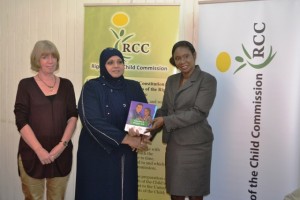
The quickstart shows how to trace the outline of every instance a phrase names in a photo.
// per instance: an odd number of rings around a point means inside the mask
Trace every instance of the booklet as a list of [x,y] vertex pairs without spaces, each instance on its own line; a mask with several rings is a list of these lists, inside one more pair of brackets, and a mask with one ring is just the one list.
[[149,135],[150,135],[150,132],[145,133],[146,129],[150,127],[151,127],[151,123],[156,113],[157,107],[155,104],[152,104],[135,101],[131,101],[129,112],[127,119],[127,121],[125,127],[125,131],[127,131],[131,128],[135,128],[134,129],[139,131],[140,134]]

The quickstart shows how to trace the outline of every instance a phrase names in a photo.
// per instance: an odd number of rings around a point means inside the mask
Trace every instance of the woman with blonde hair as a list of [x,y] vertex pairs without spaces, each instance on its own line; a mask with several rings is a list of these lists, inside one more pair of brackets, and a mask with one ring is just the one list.
[[18,153],[18,164],[19,174],[21,179],[23,192],[26,199],[42,200],[44,196],[46,184],[46,198],[55,200],[64,199],[65,192],[72,165],[72,151],[73,147],[71,139],[75,129],[78,118],[74,89],[70,80],[59,77],[54,74],[59,68],[60,55],[55,45],[51,42],[47,40],[37,41],[31,53],[31,70],[38,72],[35,76],[22,79],[19,83],[16,98],[14,109],[16,124],[17,128],[20,133],[20,139]]

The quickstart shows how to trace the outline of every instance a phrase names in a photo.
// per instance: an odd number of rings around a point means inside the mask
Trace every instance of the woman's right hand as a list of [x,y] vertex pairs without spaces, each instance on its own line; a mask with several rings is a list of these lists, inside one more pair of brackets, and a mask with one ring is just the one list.
[[162,117],[159,117],[155,118],[152,122],[152,128],[153,130],[158,129],[160,129],[164,124],[164,118]]
[[150,132],[151,137],[148,139],[153,140],[156,134],[160,131],[161,131],[161,130],[164,125],[164,118],[162,117],[156,117],[158,118],[154,118],[152,122],[152,126],[148,128],[147,128],[145,132]]
[[50,153],[42,147],[40,147],[36,150],[35,151],[35,152],[38,157],[40,161],[43,165],[52,163],[54,161],[51,157]]
[[131,147],[133,151],[144,151],[148,150],[148,143],[144,142],[143,143],[142,137],[138,136],[132,136],[128,134],[126,134],[126,135],[122,142],[123,144],[127,144]]
[[135,137],[136,136],[140,136],[140,134],[138,130],[133,128],[129,128],[128,133],[129,135]]

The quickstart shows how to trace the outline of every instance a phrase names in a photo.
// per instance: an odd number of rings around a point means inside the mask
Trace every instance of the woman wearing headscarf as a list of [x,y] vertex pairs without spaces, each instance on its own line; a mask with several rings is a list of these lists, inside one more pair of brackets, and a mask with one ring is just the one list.
[[118,50],[113,48],[106,48],[101,52],[99,61],[100,69],[100,77],[87,81],[83,86],[78,105],[79,113],[82,124],[82,128],[80,136],[77,157],[76,200],[98,200],[102,199],[123,200],[136,200],[138,191],[137,188],[137,152],[132,150],[147,150],[147,142],[134,133],[130,134],[124,131],[131,101],[147,102],[145,95],[140,85],[137,81],[125,79],[123,75],[125,67],[123,54]]

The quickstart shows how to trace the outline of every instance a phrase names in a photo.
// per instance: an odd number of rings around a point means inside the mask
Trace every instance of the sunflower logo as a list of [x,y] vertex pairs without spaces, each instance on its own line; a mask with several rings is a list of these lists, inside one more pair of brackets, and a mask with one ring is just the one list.
[[[116,27],[116,29],[110,28],[113,34],[116,39],[116,41],[114,44],[114,48],[119,49],[120,49],[119,46],[123,44],[123,43],[127,41],[131,38],[135,36],[135,34],[127,34],[126,36],[126,31],[124,27],[128,25],[129,21],[129,18],[127,14],[123,12],[118,12],[114,14],[111,19],[112,24]],[[131,57],[129,56],[125,56],[124,54],[124,58],[127,59],[131,59]]]
[[[266,60],[259,64],[255,64],[251,61],[254,59],[250,55],[246,49],[242,43],[242,49],[245,56],[245,57],[240,56],[236,56],[235,59],[238,62],[242,64],[234,71],[234,74],[241,70],[243,68],[248,65],[256,69],[261,69],[265,67],[272,61],[275,56],[277,52],[273,53],[273,49],[271,45],[270,47],[270,51],[268,56]],[[221,72],[225,72],[230,68],[231,64],[231,59],[230,55],[226,52],[220,52],[216,59],[216,65],[217,69]]]
[[231,63],[231,59],[230,55],[226,52],[222,52],[217,56],[216,63],[217,69],[221,72],[227,72],[230,67]]
[[122,27],[126,26],[129,22],[129,18],[127,14],[122,12],[118,12],[120,13],[115,13],[112,17],[112,24],[113,24],[117,27]]

